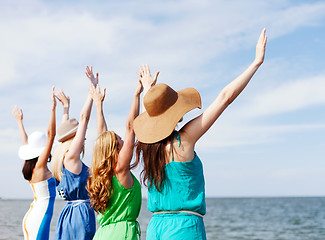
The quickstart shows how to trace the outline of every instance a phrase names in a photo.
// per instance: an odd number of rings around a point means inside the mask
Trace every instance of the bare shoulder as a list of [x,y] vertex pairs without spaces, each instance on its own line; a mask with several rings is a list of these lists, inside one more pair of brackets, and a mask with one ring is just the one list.
[[179,138],[174,138],[173,145],[173,153],[174,161],[177,162],[185,162],[193,160],[194,156],[194,145],[190,138],[190,135],[183,131],[180,131],[179,134]]

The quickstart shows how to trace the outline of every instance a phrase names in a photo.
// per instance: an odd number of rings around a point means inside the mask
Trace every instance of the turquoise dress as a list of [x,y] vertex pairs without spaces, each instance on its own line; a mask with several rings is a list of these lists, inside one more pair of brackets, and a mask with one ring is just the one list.
[[89,175],[88,168],[83,162],[82,169],[80,174],[75,174],[69,171],[63,166],[62,171],[63,175],[60,182],[57,181],[57,189],[61,197],[67,202],[60,214],[56,227],[55,234],[53,239],[72,240],[91,240],[95,233],[96,229],[96,225],[95,214],[93,209],[90,204],[88,193],[86,189],[87,181]]
[[[161,192],[157,191],[155,185],[148,189],[148,200],[147,204],[148,210],[154,213],[162,211],[178,211],[183,210],[192,211],[205,216],[206,211],[205,196],[205,183],[202,163],[195,152],[193,161],[183,162],[175,162],[172,156],[172,161],[164,167],[166,176],[162,186]],[[187,213],[167,213],[165,214],[155,214],[150,221],[147,230],[147,240],[162,240],[167,239],[171,240],[175,239],[180,240],[184,239],[188,240],[195,239],[195,240],[206,239],[204,223],[202,218],[193,214]],[[179,145],[181,144],[180,139],[178,134]]]

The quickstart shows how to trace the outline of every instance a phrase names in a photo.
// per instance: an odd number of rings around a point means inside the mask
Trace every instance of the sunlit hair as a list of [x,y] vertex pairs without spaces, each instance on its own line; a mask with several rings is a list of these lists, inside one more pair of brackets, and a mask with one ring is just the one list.
[[142,156],[144,167],[141,173],[142,181],[149,189],[154,186],[160,192],[164,182],[165,178],[165,174],[166,156],[166,147],[167,143],[171,142],[171,141],[174,136],[175,130],[171,135],[164,139],[158,142],[149,144],[140,142],[138,141],[136,145],[136,162],[139,162]]
[[103,213],[107,208],[108,203],[111,196],[113,192],[112,183],[112,179],[114,175],[114,171],[118,160],[118,143],[116,135],[113,131],[106,131],[98,137],[96,141],[95,141],[92,160],[89,177],[87,181],[87,185],[86,189],[88,190],[91,203],[94,210],[98,213]]
[[[60,182],[63,175],[62,171],[63,161],[67,152],[68,152],[73,138],[71,138],[64,142],[60,142],[55,149],[51,160],[51,170],[54,177]],[[81,152],[82,156],[81,158],[83,158],[84,152],[84,147],[83,145]]]

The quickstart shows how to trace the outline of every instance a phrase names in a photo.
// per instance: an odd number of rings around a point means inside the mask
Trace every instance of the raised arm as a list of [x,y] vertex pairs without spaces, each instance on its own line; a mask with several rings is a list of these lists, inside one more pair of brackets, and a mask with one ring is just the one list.
[[29,144],[28,143],[28,137],[24,128],[23,121],[23,114],[22,109],[18,109],[18,108],[19,107],[15,106],[12,111],[12,113],[16,120],[18,125],[19,130],[22,140],[23,145]]
[[36,167],[41,167],[39,168],[46,167],[47,163],[47,161],[51,152],[52,147],[56,133],[56,102],[54,90],[54,86],[52,89],[51,96],[52,103],[51,108],[50,120],[49,121],[47,133],[47,138],[45,148],[39,157],[37,163],[36,162]]
[[143,88],[141,82],[139,80],[136,90],[134,94],[133,99],[129,113],[126,122],[126,131],[124,141],[124,143],[119,153],[118,162],[115,171],[116,174],[123,174],[127,173],[130,177],[130,163],[132,159],[134,146],[135,136],[133,129],[133,122],[135,118],[139,115],[139,104],[140,100],[139,100],[141,92],[143,91]]
[[217,97],[213,103],[199,116],[188,123],[181,129],[181,134],[184,134],[187,142],[194,145],[197,140],[207,131],[223,112],[237,97],[241,93],[257,70],[264,61],[265,49],[267,38],[265,34],[265,29],[263,29],[261,33],[258,41],[256,47],[256,55],[255,59],[251,65],[242,73],[234,80],[227,85],[221,92]]
[[86,75],[94,86],[96,87],[98,83],[98,75],[100,74],[96,73],[96,78],[93,73],[92,66],[89,68],[89,66],[86,66],[86,71],[85,73]]
[[60,101],[63,107],[64,112],[63,113],[62,120],[62,124],[65,120],[66,122],[69,118],[70,99],[68,95],[67,97],[64,92],[60,89],[59,90],[56,94],[56,98]]
[[[159,75],[159,72],[156,72],[154,79],[151,75],[150,70],[148,64],[145,64],[139,67],[139,73],[140,74],[136,73],[138,77],[142,84],[143,88],[143,96],[145,95],[150,88],[156,84],[158,75]],[[142,101],[141,112],[145,112],[146,111]]]
[[[78,128],[76,134],[71,143],[69,150],[66,155],[63,162],[66,169],[76,174],[79,174],[82,168],[82,163],[80,160],[80,154],[82,149],[84,145],[85,137],[90,116],[93,101],[90,94],[89,94],[85,103],[81,111]],[[87,65],[86,70],[86,74],[88,78],[92,78],[91,80],[91,84],[96,85],[97,85],[98,81],[98,78],[94,78],[88,76],[87,73],[91,70]]]
[[94,102],[96,107],[97,117],[97,134],[98,136],[107,131],[107,127],[103,112],[103,102],[105,97],[106,91],[106,87],[104,90],[103,94],[101,93],[99,84],[97,84],[97,90],[91,83],[91,87],[89,91],[89,92]]

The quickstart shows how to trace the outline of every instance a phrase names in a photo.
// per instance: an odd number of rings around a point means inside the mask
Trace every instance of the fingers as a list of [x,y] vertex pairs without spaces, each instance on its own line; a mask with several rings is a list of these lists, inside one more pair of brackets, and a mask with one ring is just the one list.
[[142,77],[146,75],[149,76],[151,76],[151,74],[148,64],[144,64],[139,66],[139,70],[140,74],[137,76],[141,75],[139,76]]
[[94,85],[92,83],[89,90],[89,91],[94,94],[95,92],[96,94],[96,90]]
[[89,68],[89,66],[86,66],[86,73],[85,71],[86,76],[90,79],[93,77],[92,66]]
[[153,85],[154,84],[156,84],[158,76],[160,72],[158,72],[160,71],[156,72],[154,79]]
[[145,64],[144,66],[146,74],[151,75],[150,70],[148,64]]
[[105,87],[103,93],[102,97],[102,101],[104,101],[106,94],[106,89]]
[[266,28],[263,28],[263,29],[259,37],[258,44],[265,45],[266,43],[266,37],[265,32],[266,34]]
[[98,83],[97,86],[97,91],[100,95],[101,92],[100,89],[100,85]]
[[18,111],[18,109],[17,105],[15,105],[12,111],[13,113]]

